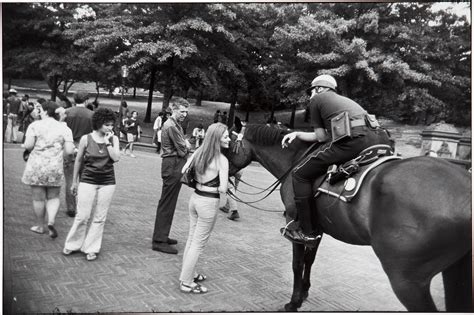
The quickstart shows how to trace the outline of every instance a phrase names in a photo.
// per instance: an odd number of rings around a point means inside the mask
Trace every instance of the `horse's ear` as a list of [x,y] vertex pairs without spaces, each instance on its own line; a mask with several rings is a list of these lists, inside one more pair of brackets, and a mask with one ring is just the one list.
[[243,126],[241,121],[239,117],[236,116],[234,120],[234,124],[236,129],[236,132],[240,133],[242,129]]

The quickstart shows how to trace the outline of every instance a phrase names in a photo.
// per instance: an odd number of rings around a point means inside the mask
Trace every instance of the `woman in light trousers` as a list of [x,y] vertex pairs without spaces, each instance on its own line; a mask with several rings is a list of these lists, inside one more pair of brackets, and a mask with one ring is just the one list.
[[[118,137],[113,135],[113,130],[115,123],[115,113],[109,109],[102,108],[93,113],[92,119],[93,131],[81,138],[74,167],[73,182],[71,188],[72,193],[77,195],[77,212],[72,226],[67,236],[63,251],[63,255],[69,255],[75,251],[85,252],[87,261],[92,261],[96,259],[101,247],[105,221],[115,188],[114,163],[118,161],[120,154]],[[97,198],[96,208],[87,232],[88,223],[93,211],[94,199]],[[79,173],[82,168],[82,172],[79,181]]]
[[189,230],[189,234],[183,257],[183,264],[180,276],[180,291],[187,293],[193,293],[198,294],[208,292],[207,288],[197,283],[206,280],[206,276],[197,272],[196,267],[199,257],[208,241],[216,220],[219,205],[220,195],[227,192],[229,164],[227,158],[220,152],[224,148],[228,148],[230,140],[227,126],[221,123],[215,123],[210,126],[201,146],[196,151],[183,168],[183,172],[189,167],[194,167],[197,182],[196,189],[192,195],[189,202],[189,215],[190,221]]

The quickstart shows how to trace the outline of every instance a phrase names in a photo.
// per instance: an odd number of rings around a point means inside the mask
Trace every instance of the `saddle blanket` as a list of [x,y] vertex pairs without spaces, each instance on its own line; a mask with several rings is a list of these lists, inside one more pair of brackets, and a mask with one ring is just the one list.
[[384,163],[389,161],[402,159],[398,156],[385,156],[368,165],[361,166],[359,171],[348,178],[344,181],[339,182],[332,185],[329,184],[326,178],[321,185],[316,189],[315,197],[317,197],[322,193],[327,194],[348,203],[355,197],[359,190],[365,177],[371,170]]

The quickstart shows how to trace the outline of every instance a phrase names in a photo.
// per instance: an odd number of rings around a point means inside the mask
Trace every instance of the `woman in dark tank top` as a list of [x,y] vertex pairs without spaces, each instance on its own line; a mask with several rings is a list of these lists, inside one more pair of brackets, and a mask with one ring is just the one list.
[[[83,136],[80,141],[74,168],[73,182],[71,188],[72,193],[77,195],[77,213],[72,226],[66,239],[63,254],[68,255],[75,251],[85,252],[87,261],[95,260],[100,250],[106,217],[115,189],[114,163],[118,161],[120,155],[118,138],[112,134],[115,123],[115,115],[110,109],[102,108],[93,113],[92,119],[93,129],[92,133]],[[96,209],[87,233],[87,225],[93,209],[93,201],[97,195],[97,202]]]

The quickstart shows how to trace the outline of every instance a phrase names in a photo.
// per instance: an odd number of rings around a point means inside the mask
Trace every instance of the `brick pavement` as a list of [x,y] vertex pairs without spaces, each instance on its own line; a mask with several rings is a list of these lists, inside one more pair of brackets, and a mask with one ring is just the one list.
[[[277,311],[290,299],[292,287],[291,244],[277,233],[285,221],[280,213],[261,212],[242,205],[240,209],[241,219],[235,222],[226,219],[224,213],[219,213],[215,229],[199,264],[202,272],[209,276],[206,285],[210,292],[204,295],[183,294],[178,290],[178,279],[187,233],[187,203],[191,190],[184,186],[180,195],[172,229],[171,236],[178,239],[178,256],[151,251],[151,238],[161,183],[159,174],[161,159],[153,153],[136,152],[137,158],[123,157],[116,166],[117,188],[106,224],[102,250],[97,261],[87,262],[81,253],[66,257],[60,254],[73,219],[66,216],[62,194],[61,208],[57,218],[58,239],[52,240],[46,235],[38,235],[28,231],[34,222],[29,187],[22,184],[20,180],[24,165],[18,145],[4,145],[4,284],[4,313],[101,312],[206,312]],[[307,301],[303,304],[302,311],[404,311],[403,307],[396,298],[382,269],[371,248],[348,245],[324,236],[312,274],[312,287]],[[267,187],[274,179],[263,168],[251,165],[244,173],[245,179],[256,186]],[[432,288],[437,305],[444,309],[441,276],[436,276]],[[267,208],[284,210],[277,193],[259,205]]]

